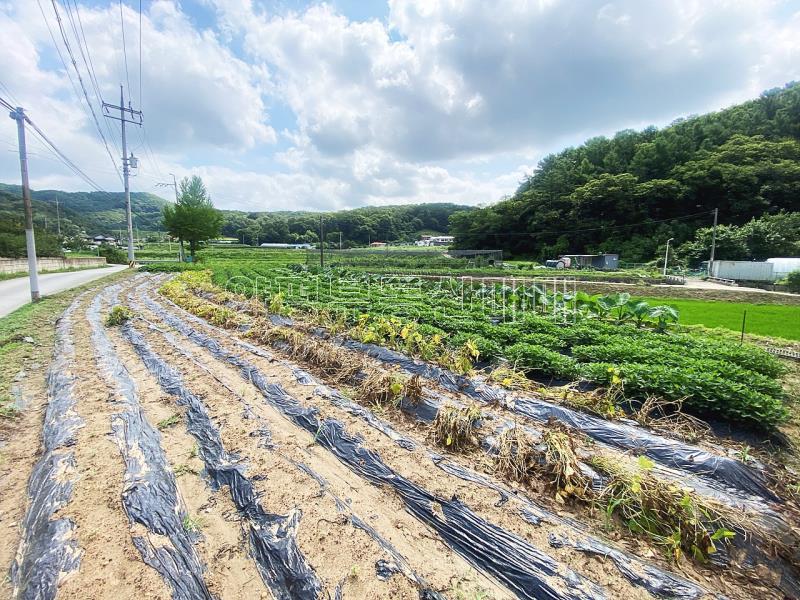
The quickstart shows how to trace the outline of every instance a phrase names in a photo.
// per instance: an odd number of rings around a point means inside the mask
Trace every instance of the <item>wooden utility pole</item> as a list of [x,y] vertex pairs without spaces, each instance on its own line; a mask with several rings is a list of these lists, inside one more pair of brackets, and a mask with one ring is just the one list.
[[27,253],[31,299],[34,303],[40,299],[35,241],[31,198],[29,184],[25,131],[25,117],[23,108],[17,107],[9,116],[17,122],[18,136],[18,146],[20,162],[23,201],[25,218],[26,252]]

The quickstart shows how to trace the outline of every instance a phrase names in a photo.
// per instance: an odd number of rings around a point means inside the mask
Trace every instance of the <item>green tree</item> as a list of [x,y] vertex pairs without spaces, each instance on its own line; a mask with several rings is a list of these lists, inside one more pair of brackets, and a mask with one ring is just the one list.
[[223,220],[223,216],[221,212],[214,208],[210,197],[200,177],[192,175],[191,179],[185,177],[180,183],[180,193],[177,203],[165,206],[163,210],[163,223],[169,234],[182,241],[188,241],[193,262],[199,242],[220,236]]

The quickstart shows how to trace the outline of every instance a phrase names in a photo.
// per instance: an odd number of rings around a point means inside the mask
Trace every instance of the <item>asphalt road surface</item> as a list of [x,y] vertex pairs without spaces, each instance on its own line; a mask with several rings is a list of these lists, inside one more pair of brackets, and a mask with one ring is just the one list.
[[[112,265],[107,267],[62,273],[40,274],[39,279],[40,292],[42,296],[52,294],[84,284],[127,268],[127,265]],[[4,281],[0,281],[0,317],[5,316],[30,301],[29,277],[25,276]]]

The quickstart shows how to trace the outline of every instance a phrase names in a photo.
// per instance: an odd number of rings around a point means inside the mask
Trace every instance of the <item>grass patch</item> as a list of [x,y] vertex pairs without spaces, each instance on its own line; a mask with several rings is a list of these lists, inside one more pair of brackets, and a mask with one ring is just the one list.
[[74,299],[78,295],[84,290],[124,279],[130,275],[130,271],[123,271],[69,290],[65,290],[56,294],[43,297],[39,302],[27,304],[0,319],[0,414],[7,416],[17,414],[10,404],[11,398],[10,389],[18,372],[33,362],[39,362],[37,373],[43,374],[50,356],[55,337],[55,322]]
[[651,303],[658,302],[669,305],[680,311],[680,325],[702,325],[713,328],[719,327],[734,331],[741,331],[743,312],[747,311],[745,333],[800,341],[800,306],[697,300],[662,298],[641,298]]
[[201,530],[204,524],[200,517],[193,517],[187,514],[183,517],[182,524],[184,530],[190,533],[200,533]]
[[180,413],[176,413],[171,416],[157,423],[157,428],[160,430],[164,430],[173,426],[179,423],[181,418]]

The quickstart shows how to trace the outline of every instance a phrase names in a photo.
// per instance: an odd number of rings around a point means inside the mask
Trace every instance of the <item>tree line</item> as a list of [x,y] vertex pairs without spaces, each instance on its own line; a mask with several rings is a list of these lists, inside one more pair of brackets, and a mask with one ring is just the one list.
[[628,262],[646,262],[657,256],[669,237],[678,245],[693,241],[698,230],[711,225],[713,209],[718,208],[720,223],[741,226],[756,217],[800,210],[800,84],[794,83],[764,93],[757,99],[714,113],[677,120],[668,127],[621,131],[611,138],[594,137],[580,146],[547,156],[510,197],[488,208],[452,215],[450,231],[458,248],[495,248],[543,260],[564,253],[617,252]]
[[241,243],[255,245],[262,243],[318,243],[321,217],[324,223],[325,242],[338,245],[340,232],[343,247],[363,246],[373,242],[412,242],[418,239],[420,233],[448,234],[450,215],[471,210],[470,207],[447,203],[431,203],[427,204],[361,208],[323,213],[300,212],[252,213],[225,211],[221,234],[230,237],[236,237]]

